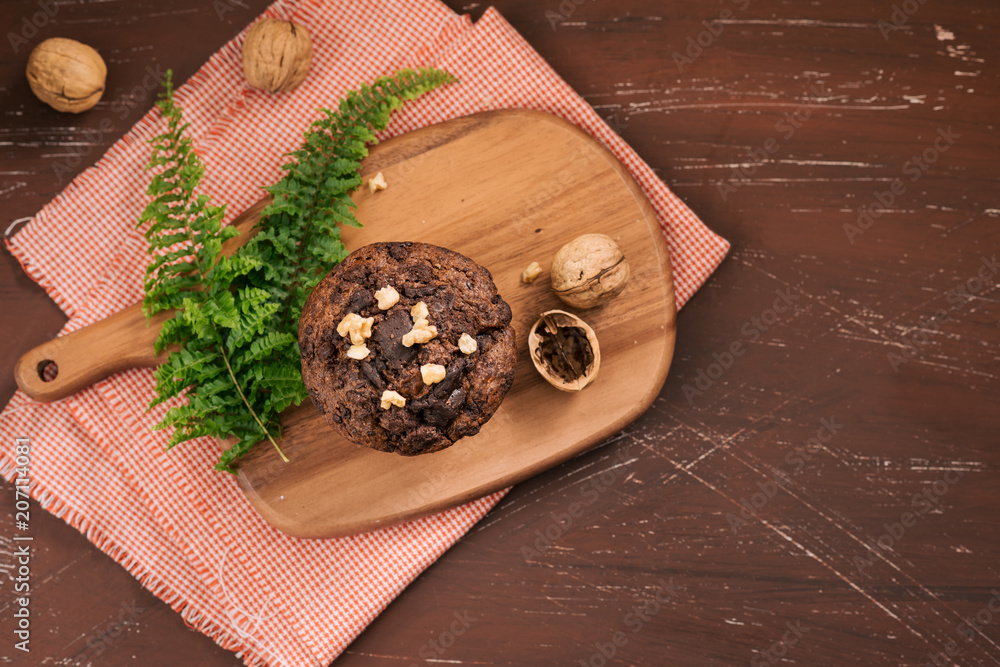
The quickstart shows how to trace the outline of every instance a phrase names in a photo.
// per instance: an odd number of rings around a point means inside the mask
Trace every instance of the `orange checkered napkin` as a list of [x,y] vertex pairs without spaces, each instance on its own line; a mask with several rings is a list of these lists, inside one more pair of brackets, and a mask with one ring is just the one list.
[[[163,413],[144,414],[155,384],[148,368],[120,373],[63,401],[43,406],[18,392],[0,417],[0,472],[8,479],[15,477],[14,437],[31,438],[31,491],[45,509],[62,517],[118,561],[194,626],[253,665],[326,665],[341,652],[392,599],[498,502],[503,491],[435,516],[374,532],[340,539],[304,540],[288,537],[267,525],[251,508],[230,476],[212,471],[218,452],[213,441],[188,443],[166,453],[164,433],[150,431]],[[452,71],[461,81],[410,103],[396,115],[385,137],[490,108],[527,107],[567,118],[606,144],[630,170],[653,203],[671,250],[678,306],[684,304],[720,263],[729,245],[705,227],[651,170],[492,8],[475,24],[434,0],[391,3],[362,0],[302,1],[273,5],[265,14],[294,20],[310,28],[315,56],[306,83],[290,94],[270,95],[247,87],[240,65],[242,34],[217,52],[177,93],[206,169],[204,191],[216,202],[227,202],[229,219],[262,197],[261,185],[278,181],[283,154],[297,147],[317,108],[335,103],[346,90],[404,66],[435,65]],[[151,112],[7,243],[10,250],[69,316],[64,334],[99,320],[141,299],[147,248],[134,226],[146,202],[144,166],[150,152],[146,140],[162,130],[159,113]]]

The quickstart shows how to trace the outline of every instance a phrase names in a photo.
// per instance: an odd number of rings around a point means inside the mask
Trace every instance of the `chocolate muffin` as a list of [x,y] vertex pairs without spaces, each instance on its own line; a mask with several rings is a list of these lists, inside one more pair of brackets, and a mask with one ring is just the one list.
[[426,243],[373,243],[352,253],[317,285],[303,308],[299,329],[303,379],[314,404],[332,426],[353,441],[375,449],[409,456],[438,451],[475,432],[493,415],[514,380],[516,344],[509,305],[501,298],[488,270],[454,251]]

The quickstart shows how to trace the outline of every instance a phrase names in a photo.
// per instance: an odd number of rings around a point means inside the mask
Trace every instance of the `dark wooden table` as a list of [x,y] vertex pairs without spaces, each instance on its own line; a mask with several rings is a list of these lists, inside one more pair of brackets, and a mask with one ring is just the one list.
[[[1000,664],[1000,437],[1000,277],[998,83],[1000,8],[991,1],[917,2],[731,0],[710,2],[498,0],[499,9],[709,225],[734,243],[731,256],[679,315],[677,351],[670,377],[653,409],[610,443],[517,487],[485,520],[401,595],[342,656],[343,665],[406,665],[431,660],[448,664],[637,665]],[[16,1],[0,4],[0,25],[29,41],[15,53],[8,34],[1,49],[0,225],[34,214],[151,107],[152,95],[128,97],[151,65],[170,66],[182,81],[265,7],[263,0],[59,2]],[[33,651],[25,664],[94,665],[237,665],[240,661],[192,629],[109,558],[57,518],[37,511],[32,524],[36,539]],[[105,104],[83,116],[58,115],[33,99],[22,72],[29,48],[49,35],[78,38],[100,49],[110,67],[106,100],[127,100],[125,115]],[[65,318],[5,252],[0,267],[2,367],[57,332]],[[8,563],[14,490],[0,487],[0,540]],[[4,581],[0,660],[14,660],[8,581]],[[0,400],[14,392],[11,374],[0,374]],[[484,6],[450,2],[478,17]],[[568,508],[579,501],[585,510],[567,523]],[[30,36],[24,20],[45,24]]]

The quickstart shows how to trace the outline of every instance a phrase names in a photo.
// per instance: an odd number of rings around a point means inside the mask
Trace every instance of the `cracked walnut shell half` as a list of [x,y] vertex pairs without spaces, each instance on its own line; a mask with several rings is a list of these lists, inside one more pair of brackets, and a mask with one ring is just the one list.
[[550,384],[562,391],[573,392],[581,390],[595,379],[599,371],[601,356],[597,338],[592,328],[579,317],[561,310],[551,310],[542,314],[532,327],[528,337],[529,354],[536,369]]

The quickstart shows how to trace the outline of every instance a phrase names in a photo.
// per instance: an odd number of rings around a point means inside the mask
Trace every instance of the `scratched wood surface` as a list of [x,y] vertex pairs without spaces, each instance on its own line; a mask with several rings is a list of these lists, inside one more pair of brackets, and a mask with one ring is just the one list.
[[[496,5],[542,55],[615,127],[706,222],[733,242],[733,254],[679,315],[676,356],[667,384],[649,412],[603,447],[519,486],[485,520],[401,595],[346,652],[338,665],[471,664],[697,665],[1000,664],[1000,568],[998,564],[1000,339],[996,255],[1000,253],[997,115],[1000,8],[986,0],[917,4],[847,0],[788,4],[774,0],[575,2],[496,1]],[[80,118],[49,113],[31,98],[21,72],[28,47],[0,46],[0,142],[3,225],[38,210],[150,108],[152,95],[130,94],[151,68],[171,66],[182,80],[265,6],[263,2],[66,2],[29,43],[54,35],[82,38],[106,54],[110,71],[107,104]],[[25,664],[237,665],[240,661],[191,629],[121,568],[57,518],[35,511],[32,526],[36,539],[33,653]],[[60,329],[61,314],[4,253],[0,265],[1,367]],[[0,566],[10,573],[13,490],[0,487]],[[0,26],[17,31],[41,9],[24,0],[0,4]],[[13,660],[7,581],[0,606],[0,659]],[[0,400],[13,392],[11,375],[0,372]],[[483,5],[450,5],[478,17]]]

